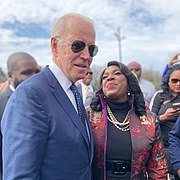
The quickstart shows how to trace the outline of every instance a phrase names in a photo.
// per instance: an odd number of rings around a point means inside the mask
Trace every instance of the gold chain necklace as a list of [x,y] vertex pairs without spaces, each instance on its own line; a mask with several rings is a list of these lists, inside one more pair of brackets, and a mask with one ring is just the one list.
[[123,122],[121,123],[116,119],[111,110],[109,106],[107,106],[107,110],[109,115],[108,120],[112,123],[113,123],[116,128],[122,131],[129,131],[129,116],[130,112],[128,112]]

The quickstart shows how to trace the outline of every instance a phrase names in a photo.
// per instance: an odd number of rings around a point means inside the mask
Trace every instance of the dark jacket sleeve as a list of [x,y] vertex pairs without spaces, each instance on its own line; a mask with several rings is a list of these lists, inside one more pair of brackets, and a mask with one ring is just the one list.
[[170,131],[169,136],[169,140],[170,146],[169,148],[170,152],[171,162],[173,166],[174,170],[180,169],[180,115],[174,126],[172,130]]
[[151,111],[157,115],[158,115],[158,113],[161,107],[162,101],[161,103],[160,96],[160,92],[158,92],[154,98],[153,105],[152,106],[152,110]]

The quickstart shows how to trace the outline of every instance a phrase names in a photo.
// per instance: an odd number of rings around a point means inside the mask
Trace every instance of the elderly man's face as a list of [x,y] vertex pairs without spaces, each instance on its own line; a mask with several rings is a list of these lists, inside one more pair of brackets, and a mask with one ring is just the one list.
[[[56,51],[53,51],[54,57],[54,61],[61,69],[66,76],[71,82],[75,82],[80,79],[82,79],[85,77],[86,73],[90,66],[92,62],[92,58],[90,55],[89,50],[89,46],[95,44],[95,31],[91,23],[83,20],[81,22],[79,19],[75,20],[67,27],[66,28],[65,33],[63,37],[62,38],[61,36],[59,41],[56,37],[51,39],[52,51],[54,47]],[[72,52],[72,43],[76,40],[78,40],[83,41],[86,45],[84,49],[77,53]]]

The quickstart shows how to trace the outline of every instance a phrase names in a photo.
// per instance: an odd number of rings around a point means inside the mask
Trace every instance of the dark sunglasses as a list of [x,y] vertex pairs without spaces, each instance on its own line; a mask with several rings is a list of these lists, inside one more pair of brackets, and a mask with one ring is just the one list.
[[180,79],[179,79],[173,78],[175,79],[171,79],[171,83],[176,84],[174,83],[180,82]]
[[[71,48],[72,52],[77,53],[78,53],[83,50],[86,46],[85,42],[84,42],[80,40],[75,40],[71,43],[69,43],[63,40],[61,38],[60,41],[61,39],[64,43],[65,42],[69,44],[71,44]],[[98,46],[94,45],[89,45],[91,46],[88,46],[90,56],[93,57],[97,54],[98,50]],[[59,38],[61,37],[57,37],[55,38]]]
[[89,75],[87,74],[92,75],[93,75],[93,72],[87,72],[86,75]]

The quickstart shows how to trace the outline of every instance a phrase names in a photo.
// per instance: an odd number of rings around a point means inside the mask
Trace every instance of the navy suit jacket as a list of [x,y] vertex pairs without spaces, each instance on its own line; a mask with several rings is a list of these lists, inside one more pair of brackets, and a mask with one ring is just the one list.
[[89,119],[88,121],[88,125],[90,132],[90,141],[89,141],[82,123],[74,107],[68,97],[55,77],[47,66],[43,71],[21,83],[10,98],[7,104],[2,121],[3,147],[3,176],[5,180],[20,180],[18,179],[34,180],[38,179],[45,180],[91,180],[91,166],[93,155],[93,142]]

